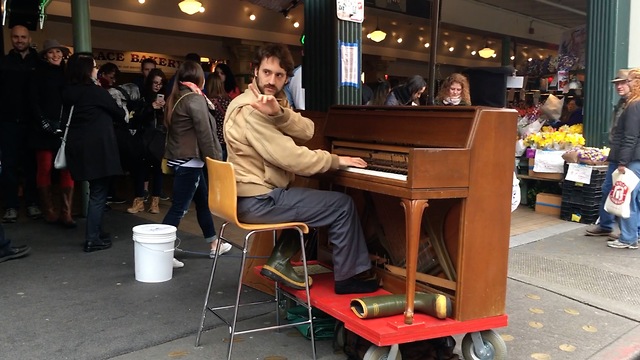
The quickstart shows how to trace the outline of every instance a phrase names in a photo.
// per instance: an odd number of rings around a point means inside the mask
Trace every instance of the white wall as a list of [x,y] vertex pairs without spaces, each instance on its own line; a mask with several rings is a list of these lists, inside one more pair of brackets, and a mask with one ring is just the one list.
[[[525,38],[559,45],[562,33],[566,28],[552,24],[534,20],[535,34],[529,34],[529,29],[532,18],[478,2],[467,0],[447,0],[442,1],[441,22],[448,23],[495,33],[505,33],[505,29],[508,29],[509,34],[516,37]],[[525,1],[523,0],[511,0],[514,1]]]
[[637,21],[640,15],[640,1],[631,1],[630,7],[631,7],[630,11],[629,42],[628,67],[633,68],[640,67],[640,37],[637,35],[640,34],[640,22]]

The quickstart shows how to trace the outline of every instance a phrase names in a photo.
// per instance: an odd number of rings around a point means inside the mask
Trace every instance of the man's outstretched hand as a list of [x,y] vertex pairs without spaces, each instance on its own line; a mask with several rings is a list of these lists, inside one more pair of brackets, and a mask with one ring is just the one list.
[[268,116],[273,116],[281,114],[281,108],[276,98],[272,95],[267,95],[260,93],[259,89],[252,83],[248,87],[257,98],[257,101],[251,104],[253,108]]

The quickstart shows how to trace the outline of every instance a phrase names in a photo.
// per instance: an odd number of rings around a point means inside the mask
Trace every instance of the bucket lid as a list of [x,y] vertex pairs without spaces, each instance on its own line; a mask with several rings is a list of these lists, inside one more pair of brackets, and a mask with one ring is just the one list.
[[132,230],[134,234],[147,235],[165,235],[174,233],[178,230],[175,226],[164,224],[145,224],[141,225],[134,226]]

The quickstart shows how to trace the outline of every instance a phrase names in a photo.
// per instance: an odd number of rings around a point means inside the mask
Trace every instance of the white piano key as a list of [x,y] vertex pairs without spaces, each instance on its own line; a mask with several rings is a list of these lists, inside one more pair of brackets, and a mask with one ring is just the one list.
[[367,175],[386,178],[391,179],[403,181],[407,181],[407,175],[400,174],[380,171],[351,167],[349,167],[343,170],[350,172]]

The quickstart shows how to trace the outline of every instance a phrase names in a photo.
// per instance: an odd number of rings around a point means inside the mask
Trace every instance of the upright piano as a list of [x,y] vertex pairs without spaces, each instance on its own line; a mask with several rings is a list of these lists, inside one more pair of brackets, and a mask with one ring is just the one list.
[[[339,155],[363,157],[370,165],[367,169],[346,169],[321,175],[320,181],[336,190],[342,189],[353,193],[360,200],[362,211],[371,213],[385,224],[373,226],[388,248],[404,245],[404,258],[400,264],[406,269],[406,281],[399,287],[385,281],[385,290],[406,293],[405,324],[413,323],[416,277],[449,296],[454,304],[453,318],[461,321],[501,315],[505,312],[514,144],[516,129],[517,114],[516,110],[481,107],[400,107],[333,106],[316,131],[323,148]],[[422,274],[418,269],[421,240],[426,238],[436,253],[437,270]]]

